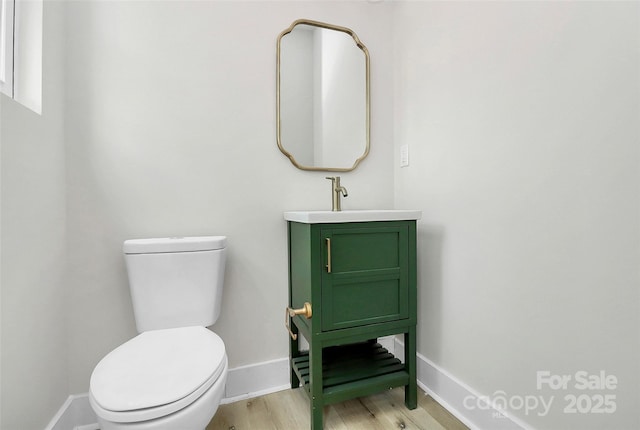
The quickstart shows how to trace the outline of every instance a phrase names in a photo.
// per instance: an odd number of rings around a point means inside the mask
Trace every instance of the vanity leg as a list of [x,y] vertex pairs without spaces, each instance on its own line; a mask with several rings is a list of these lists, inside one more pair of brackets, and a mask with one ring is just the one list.
[[299,347],[299,331],[297,326],[293,323],[291,323],[291,331],[298,336],[295,340],[289,335],[289,356],[290,376],[290,380],[291,388],[294,389],[298,388],[300,384],[300,381],[293,367],[293,359],[300,356]]
[[415,409],[417,406],[417,374],[416,363],[417,359],[416,354],[416,327],[412,325],[404,335],[404,342],[405,364],[407,370],[409,374],[409,384],[405,388],[405,404],[408,409]]
[[310,342],[309,352],[310,390],[310,404],[311,426],[311,430],[323,430],[323,409],[324,405],[322,375],[322,343],[316,340],[315,342]]

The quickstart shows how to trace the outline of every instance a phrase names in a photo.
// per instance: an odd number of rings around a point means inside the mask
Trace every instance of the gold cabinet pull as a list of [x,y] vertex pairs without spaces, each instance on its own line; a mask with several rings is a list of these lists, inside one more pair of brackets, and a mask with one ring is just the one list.
[[309,319],[312,317],[312,308],[310,302],[305,302],[302,308],[298,309],[294,309],[290,307],[285,308],[285,325],[292,339],[296,340],[298,335],[293,333],[290,327],[290,319],[297,315],[302,315]]
[[327,263],[326,267],[327,269],[327,273],[331,273],[332,272],[331,263],[331,239],[329,238],[325,238],[326,242],[327,252]]

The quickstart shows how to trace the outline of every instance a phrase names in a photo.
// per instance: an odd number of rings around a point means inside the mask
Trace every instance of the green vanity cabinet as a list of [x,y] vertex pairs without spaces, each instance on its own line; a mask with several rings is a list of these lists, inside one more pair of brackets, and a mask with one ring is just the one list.
[[[290,345],[291,387],[296,388],[301,382],[310,397],[312,430],[321,430],[323,425],[323,406],[399,386],[405,386],[405,404],[410,410],[416,406],[416,219],[383,221],[311,223],[288,221],[289,271],[289,308],[303,310],[305,303],[311,304],[311,318],[304,315],[286,316],[291,333]],[[401,362],[378,343],[376,338],[395,334],[404,334],[405,362]],[[300,351],[298,334],[302,334],[309,343],[309,351]]]

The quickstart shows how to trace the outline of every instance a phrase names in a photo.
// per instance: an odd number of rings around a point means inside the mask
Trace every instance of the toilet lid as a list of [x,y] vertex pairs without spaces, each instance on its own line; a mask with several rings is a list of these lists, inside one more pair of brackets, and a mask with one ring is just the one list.
[[146,408],[152,408],[175,402],[191,394],[214,376],[224,365],[226,356],[224,343],[217,335],[204,327],[185,327],[144,332],[115,349],[102,359],[93,372],[90,383],[90,388],[93,398],[102,408],[112,411],[129,411]]

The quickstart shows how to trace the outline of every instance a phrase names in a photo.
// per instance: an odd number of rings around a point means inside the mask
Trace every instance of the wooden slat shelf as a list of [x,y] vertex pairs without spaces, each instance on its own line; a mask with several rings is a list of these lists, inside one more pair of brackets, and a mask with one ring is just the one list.
[[[409,382],[409,375],[402,363],[378,343],[370,342],[360,342],[360,343],[324,348],[322,361],[323,391],[326,402],[341,401],[348,393],[362,395],[382,389],[405,385]],[[292,366],[308,393],[310,389],[309,362],[309,353],[303,352],[301,356],[292,359]]]

